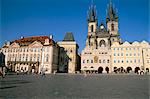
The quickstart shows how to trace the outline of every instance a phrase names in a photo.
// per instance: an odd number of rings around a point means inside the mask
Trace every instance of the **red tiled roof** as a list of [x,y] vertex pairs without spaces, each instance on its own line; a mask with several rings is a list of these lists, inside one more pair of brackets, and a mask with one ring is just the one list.
[[54,41],[47,36],[34,36],[32,37],[28,37],[17,40],[13,41],[12,43],[16,42],[17,43],[22,46],[27,46],[32,43],[36,41],[41,42],[41,44],[44,44],[45,43],[45,39],[49,39],[50,44],[56,43]]

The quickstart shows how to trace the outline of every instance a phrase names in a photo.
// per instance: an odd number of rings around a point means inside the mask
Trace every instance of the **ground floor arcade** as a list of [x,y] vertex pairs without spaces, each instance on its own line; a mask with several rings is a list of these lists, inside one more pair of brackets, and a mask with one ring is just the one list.
[[37,74],[39,70],[39,62],[29,62],[15,61],[8,61],[8,62],[7,66],[10,71],[18,73],[29,73],[27,74],[36,73]]

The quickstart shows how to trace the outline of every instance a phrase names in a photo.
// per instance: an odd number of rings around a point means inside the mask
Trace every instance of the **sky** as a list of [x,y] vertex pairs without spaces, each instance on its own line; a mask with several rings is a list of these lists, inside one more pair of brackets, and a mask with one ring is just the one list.
[[[85,45],[85,41],[87,36],[87,12],[91,3],[91,0],[0,0],[0,46],[1,48],[3,44],[8,41],[12,41],[18,39],[19,39],[23,36],[24,37],[35,36],[47,35],[45,36],[53,35],[55,41],[59,41],[63,40],[64,36],[65,36],[66,32],[72,32],[74,35],[74,37],[79,46],[79,52],[80,52],[84,49]],[[149,17],[150,17],[149,13],[150,5],[150,0],[112,0],[112,2],[117,9],[118,9],[119,21],[119,30],[121,37],[122,40],[132,42],[136,40],[137,41],[141,41],[145,40],[150,42],[149,37],[150,39],[150,27],[149,23],[150,23]],[[96,6],[98,19],[98,23],[100,24],[101,22],[105,23],[106,21],[106,11],[107,5],[109,2],[109,0],[94,0],[94,2]]]

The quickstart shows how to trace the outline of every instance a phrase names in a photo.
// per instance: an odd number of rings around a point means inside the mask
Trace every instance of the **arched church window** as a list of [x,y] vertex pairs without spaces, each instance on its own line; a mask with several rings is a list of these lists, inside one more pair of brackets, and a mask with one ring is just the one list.
[[91,32],[93,32],[94,28],[93,24],[92,26],[91,24]]
[[100,47],[104,46],[105,48],[106,46],[106,44],[104,40],[101,40],[99,44]]
[[114,24],[111,25],[111,30],[114,31]]

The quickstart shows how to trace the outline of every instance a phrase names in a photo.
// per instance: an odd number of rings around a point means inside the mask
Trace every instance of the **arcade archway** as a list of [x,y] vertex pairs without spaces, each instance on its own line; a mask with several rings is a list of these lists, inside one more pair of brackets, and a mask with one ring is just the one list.
[[107,66],[105,69],[108,74],[109,72],[109,68]]
[[138,67],[135,68],[135,73],[137,73],[138,75],[140,68]]
[[127,73],[131,73],[129,72],[133,70],[132,69],[131,67],[127,67],[126,71],[127,69]]
[[98,73],[102,73],[103,72],[103,68],[101,67],[98,68]]

